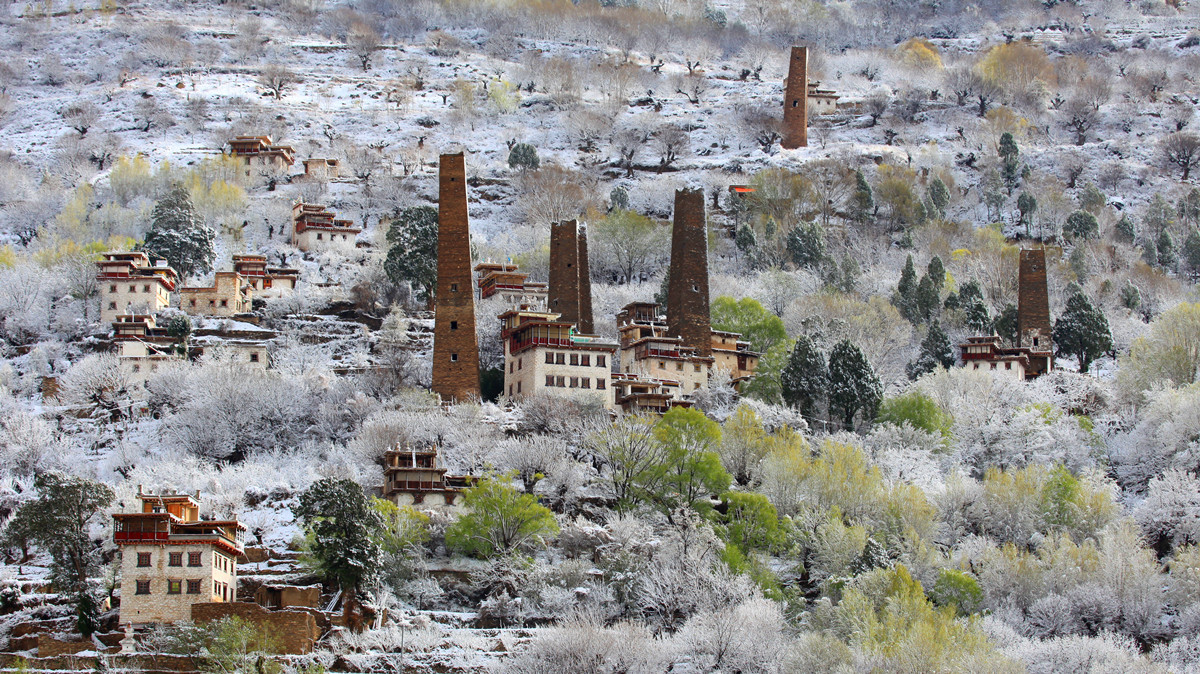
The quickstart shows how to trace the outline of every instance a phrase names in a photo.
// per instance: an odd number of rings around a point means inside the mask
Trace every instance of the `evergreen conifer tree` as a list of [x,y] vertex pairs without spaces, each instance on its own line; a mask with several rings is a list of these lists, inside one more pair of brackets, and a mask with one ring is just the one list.
[[1159,236],[1157,242],[1157,257],[1159,265],[1169,270],[1174,270],[1178,261],[1178,257],[1174,240],[1169,230],[1164,229]]
[[850,208],[853,219],[860,224],[865,224],[871,220],[875,211],[872,189],[860,170],[855,170],[855,181],[856,185],[850,201]]
[[164,258],[183,280],[197,274],[205,274],[212,270],[212,263],[215,256],[214,244],[215,236],[213,230],[203,225],[196,213],[187,189],[177,184],[154,206],[151,227],[145,238],[142,249],[153,257]]
[[1054,325],[1053,337],[1060,353],[1077,357],[1080,372],[1087,372],[1092,361],[1112,349],[1112,338],[1107,319],[1102,311],[1093,305],[1076,283],[1072,285],[1065,309]]
[[904,317],[912,322],[916,314],[916,296],[918,281],[911,253],[907,259],[896,289],[892,302]]
[[882,387],[878,377],[860,349],[848,340],[842,340],[832,349],[829,360],[829,402],[831,414],[839,415],[845,429],[853,429],[855,417],[861,413],[864,420],[869,421],[873,419],[882,398]]
[[956,361],[952,345],[948,336],[942,328],[938,320],[931,323],[926,335],[921,344],[921,350],[917,360],[909,364],[906,368],[906,372],[911,380],[916,380],[940,366],[946,368],[952,367]]
[[802,335],[796,339],[796,343],[781,374],[781,388],[784,401],[789,405],[795,407],[807,418],[815,417],[818,402],[825,399],[829,383],[829,372],[824,355],[809,336]]
[[1200,231],[1196,230],[1192,230],[1186,239],[1183,246],[1183,262],[1188,272],[1194,278],[1200,274]]

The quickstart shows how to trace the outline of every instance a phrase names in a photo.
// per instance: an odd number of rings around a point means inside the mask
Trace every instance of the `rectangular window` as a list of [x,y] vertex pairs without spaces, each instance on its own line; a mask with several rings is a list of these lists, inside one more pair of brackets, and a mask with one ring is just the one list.
[[598,378],[596,381],[596,387],[598,390],[602,390],[606,389],[606,380],[602,378]]
[[511,397],[513,396],[513,386],[510,384],[508,388],[508,396]]
[[260,358],[258,353],[251,353],[250,356],[250,362],[254,362],[255,363],[259,362]]
[[179,567],[183,565],[183,559],[182,561],[183,553],[181,552],[169,552],[169,566],[174,567]]
[[195,307],[196,305],[196,301],[195,299],[191,299],[190,301],[190,305],[191,307]]
[[676,362],[676,369],[677,371],[681,371],[684,369],[683,364],[682,362],[678,362],[677,364]]
[[151,566],[151,553],[147,552],[138,552],[137,555],[137,566],[144,568]]
[[458,284],[456,283],[451,283],[450,287],[450,291],[453,292],[457,292],[458,290]]
[[189,552],[188,563],[188,567],[200,567],[202,562],[202,553],[198,552]]
[[458,354],[456,353],[452,353],[450,358],[451,362],[458,362]]
[[200,594],[201,590],[201,580],[197,579],[189,579],[187,582],[187,594]]
[[517,382],[517,392],[520,393],[521,393],[522,389],[522,385],[521,382]]
[[224,299],[223,298],[220,302],[220,306],[223,307],[227,307],[228,305],[228,300]]
[[136,293],[136,286],[134,285],[130,285],[129,288],[129,292],[134,293]]
[[579,386],[579,378],[577,377],[571,377],[570,380],[570,388],[578,388]]
[[523,366],[523,359],[519,357],[517,364],[517,370],[521,370]]
[[570,355],[570,365],[575,366],[579,366],[579,355],[574,353]]
[[458,322],[456,321],[450,321],[450,329],[453,330],[457,330],[458,328]]
[[1010,362],[1006,362],[1005,365],[1006,366],[1005,369],[1007,370],[1011,370],[1012,368],[1012,363]]
[[510,374],[514,373],[514,365],[511,361],[509,364],[509,372]]
[[117,292],[117,286],[115,285],[110,285],[110,293],[114,293]]
[[694,365],[694,371],[697,372],[701,372],[701,366],[699,363],[695,364]]
[[151,292],[149,283],[143,286],[143,293],[147,293]]
[[150,594],[150,580],[136,580],[136,594],[141,595],[146,595]]
[[556,376],[556,386],[561,387],[566,387],[565,377],[563,376]]
[[109,307],[110,310],[114,310],[118,308],[115,302],[110,302]]
[[555,357],[553,352],[547,352],[545,355],[545,364],[554,364]]
[[555,375],[546,375],[545,386],[550,387],[555,386]]
[[590,389],[591,387],[590,385],[591,379],[587,377],[581,378],[581,388],[586,389]]
[[586,354],[581,356],[580,365],[585,366],[591,367],[591,356]]
[[182,594],[182,580],[168,580],[168,594]]
[[323,234],[321,233],[317,233],[317,240],[323,240]]
[[666,369],[666,365],[665,361],[658,361],[658,368],[661,369]]
[[602,355],[597,355],[596,360],[596,367],[606,367],[606,356]]
[[556,364],[566,364],[565,353],[557,353],[556,356]]

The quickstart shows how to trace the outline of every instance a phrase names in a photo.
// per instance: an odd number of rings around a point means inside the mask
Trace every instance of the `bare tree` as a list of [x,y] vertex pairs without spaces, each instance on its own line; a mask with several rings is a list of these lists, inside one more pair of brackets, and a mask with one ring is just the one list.
[[1189,180],[1190,170],[1200,162],[1200,137],[1195,134],[1180,132],[1171,133],[1161,141],[1161,152],[1168,163],[1177,166],[1182,169],[1181,180],[1185,181]]
[[870,95],[863,103],[863,109],[870,118],[870,126],[874,127],[877,123],[878,118],[884,114],[889,106],[891,98],[889,94],[883,91],[879,91]]
[[781,121],[778,116],[765,109],[759,108],[754,108],[745,113],[742,120],[743,124],[750,132],[755,141],[764,153],[770,154],[774,145],[782,139],[781,129],[782,131]]
[[701,74],[695,73],[690,73],[687,75],[678,77],[674,80],[676,92],[685,96],[691,104],[698,105],[701,97],[709,90],[709,83],[706,77]]
[[583,173],[554,165],[547,165],[538,170],[524,173],[518,181],[519,196],[518,201],[526,216],[535,223],[546,224],[575,218],[596,203],[596,182]]
[[148,132],[155,127],[164,128],[172,126],[176,123],[174,117],[166,109],[159,106],[153,95],[141,98],[136,105],[134,112],[135,127],[144,132]]
[[78,132],[81,137],[85,136],[92,125],[96,123],[99,117],[99,111],[91,104],[85,101],[73,104],[62,110],[61,114],[64,120],[70,127]]
[[653,142],[660,156],[659,172],[668,169],[678,158],[681,154],[687,151],[690,141],[689,135],[680,127],[672,123],[667,123],[657,129],[654,133]]
[[280,100],[286,88],[299,81],[298,76],[286,66],[279,64],[268,64],[262,69],[257,82],[269,91],[276,100]]
[[620,156],[619,164],[625,168],[627,178],[632,178],[634,174],[634,162],[639,152],[646,142],[641,133],[634,129],[626,128],[617,132],[612,139],[612,144]]
[[380,48],[380,35],[370,26],[364,23],[356,23],[351,28],[347,36],[347,43],[351,51],[359,61],[364,72],[369,71],[373,54]]
[[613,119],[604,114],[586,111],[582,111],[571,115],[567,121],[567,126],[572,138],[577,142],[579,151],[591,153],[596,151],[599,139],[612,129]]
[[1068,101],[1064,109],[1064,124],[1067,128],[1075,133],[1075,145],[1080,146],[1086,143],[1088,131],[1098,122],[1097,108],[1082,98],[1076,97]]

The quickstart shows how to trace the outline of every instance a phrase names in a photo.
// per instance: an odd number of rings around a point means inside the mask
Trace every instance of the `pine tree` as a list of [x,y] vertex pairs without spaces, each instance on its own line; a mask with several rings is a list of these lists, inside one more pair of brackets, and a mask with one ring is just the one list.
[[527,143],[517,143],[511,148],[508,160],[508,164],[510,168],[519,169],[523,172],[539,169],[540,161],[536,148],[532,145]]
[[344,614],[348,625],[355,625],[359,590],[376,575],[382,554],[381,539],[384,527],[382,518],[360,485],[349,479],[323,478],[300,494],[298,506],[294,510],[295,518],[305,526],[307,549],[315,566],[326,579],[339,584],[344,596]]
[[906,319],[913,321],[916,314],[916,295],[918,281],[911,253],[907,259],[896,289],[892,302]]
[[755,262],[757,250],[757,238],[753,229],[747,224],[743,224],[736,232],[734,243],[736,247],[752,264]]
[[1159,236],[1157,242],[1157,258],[1159,265],[1169,270],[1174,270],[1176,266],[1178,259],[1175,242],[1168,229],[1164,229]]
[[939,178],[934,178],[931,182],[928,188],[928,199],[935,213],[930,213],[940,219],[944,217],[946,208],[950,201],[950,193],[944,182]]
[[1097,216],[1107,204],[1107,197],[1097,186],[1088,181],[1084,186],[1079,195],[1079,203],[1081,209]]
[[629,210],[629,200],[628,193],[623,187],[617,186],[610,191],[610,210]]
[[411,283],[418,292],[418,297],[431,303],[436,289],[438,241],[438,213],[436,208],[429,206],[418,206],[404,209],[392,221],[387,231],[388,251],[384,264],[384,269],[390,280],[397,285]]
[[989,310],[983,300],[982,292],[978,282],[973,280],[964,284],[959,292],[958,301],[968,327],[973,331],[978,333],[986,330],[990,324]]
[[860,349],[848,340],[842,340],[831,351],[829,362],[829,397],[830,412],[840,415],[845,429],[853,429],[855,418],[860,412],[864,420],[869,421],[873,419],[882,398],[882,387],[878,377]]
[[1019,214],[1019,224],[1024,224],[1026,231],[1026,236],[1031,236],[1031,231],[1032,217],[1037,208],[1037,200],[1032,194],[1023,191],[1018,197],[1017,203]]
[[215,256],[214,244],[215,236],[213,230],[203,225],[196,214],[187,189],[177,184],[155,205],[152,215],[152,224],[141,248],[153,257],[163,258],[184,279],[197,274],[205,274],[212,270],[212,263]]
[[805,334],[797,338],[796,343],[781,374],[781,387],[784,400],[788,405],[795,407],[807,418],[813,418],[816,413],[817,404],[825,398],[829,383],[829,373],[824,354],[820,352],[811,338]]
[[921,350],[917,360],[911,363],[905,368],[910,380],[915,380],[939,367],[948,368],[952,367],[956,361],[952,344],[939,322],[935,320],[930,326],[921,344]]
[[801,268],[809,268],[817,266],[824,258],[826,250],[825,233],[821,225],[815,222],[799,223],[787,237],[787,249],[794,264]]
[[1141,294],[1139,288],[1130,281],[1128,279],[1120,292],[1120,301],[1123,306],[1132,311],[1137,310],[1141,303]]
[[934,287],[939,293],[943,290],[945,282],[945,268],[940,256],[934,255],[927,266],[926,272],[933,283]]
[[1136,227],[1132,220],[1127,215],[1123,215],[1115,225],[1116,239],[1129,244],[1133,244],[1137,237]]
[[1180,220],[1184,225],[1193,226],[1200,222],[1200,188],[1192,188],[1185,196],[1181,197],[1177,205],[1177,214]]
[[1019,163],[1019,149],[1011,132],[1005,132],[1001,137],[999,144],[998,153],[1002,161],[1002,177],[1008,194],[1011,195],[1018,185],[1020,172]]
[[1196,230],[1192,230],[1187,237],[1183,246],[1183,263],[1193,278],[1200,274],[1200,231]]
[[1080,210],[1076,210],[1068,216],[1063,228],[1064,233],[1076,238],[1090,239],[1095,237],[1098,232],[1098,222],[1095,216],[1086,211]]
[[850,208],[853,220],[861,224],[866,224],[873,218],[875,208],[872,189],[860,170],[855,170],[855,177],[856,186],[851,198]]
[[1072,284],[1072,293],[1068,299],[1064,312],[1054,324],[1053,338],[1060,352],[1078,358],[1079,372],[1087,372],[1092,361],[1112,349],[1112,338],[1107,319],[1102,311],[1095,307],[1083,293],[1078,285]]
[[1157,247],[1154,239],[1147,236],[1142,243],[1143,252],[1142,253],[1142,258],[1145,263],[1153,267],[1158,266],[1159,262]]
[[1013,304],[1009,303],[1004,308],[993,324],[993,329],[995,333],[1008,343],[1015,344],[1017,337],[1017,324],[1018,312],[1017,307]]
[[940,295],[931,277],[927,272],[920,280],[915,295],[915,315],[921,322],[928,321],[940,305]]

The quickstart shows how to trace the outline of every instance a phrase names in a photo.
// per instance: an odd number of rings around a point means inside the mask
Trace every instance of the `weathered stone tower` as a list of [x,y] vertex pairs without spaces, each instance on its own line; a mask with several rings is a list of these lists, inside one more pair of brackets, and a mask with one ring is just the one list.
[[462,400],[479,396],[479,359],[476,335],[464,156],[460,154],[440,156],[439,190],[437,282],[435,301],[434,351],[432,373],[432,390],[445,401]]
[[808,78],[807,61],[808,51],[807,47],[792,47],[787,79],[785,84],[783,126],[781,146],[786,149],[794,149],[807,146],[807,108]]
[[592,306],[592,300],[589,257],[587,237],[587,225],[578,228],[578,255],[579,277],[579,321],[577,325],[580,332],[584,334],[594,334],[594,318]]
[[707,263],[708,244],[703,190],[698,189],[676,190],[667,297],[667,334],[672,337],[681,337],[684,345],[696,349],[698,355],[708,356],[712,354],[708,272]]
[[548,296],[548,310],[560,314],[560,320],[578,325],[580,312],[577,222],[574,220],[551,223],[550,262]]
[[1034,378],[1053,369],[1052,329],[1050,320],[1045,255],[1044,248],[1020,250],[1018,284],[1017,346],[1030,349],[1029,363],[1026,369],[1026,378]]
[[1020,250],[1019,262],[1018,326],[1017,345],[1042,350],[1049,350],[1052,333],[1049,311],[1045,255],[1044,248]]

